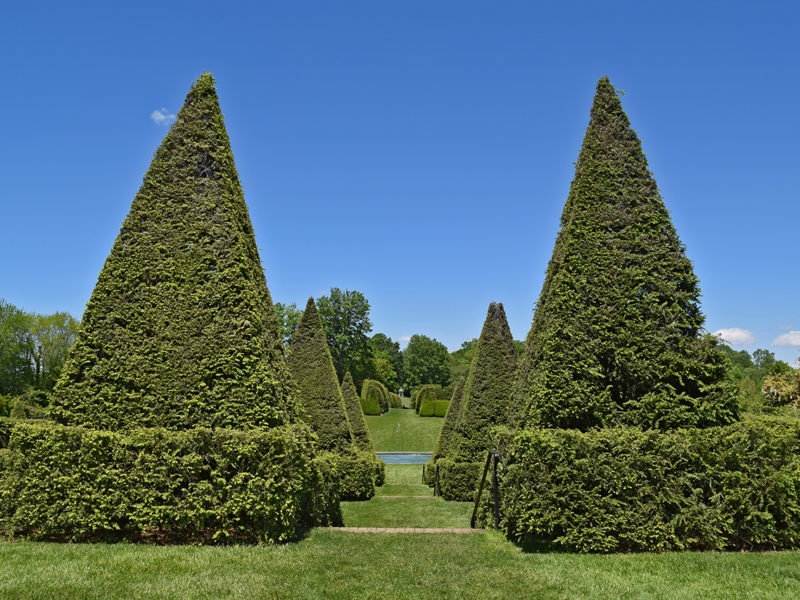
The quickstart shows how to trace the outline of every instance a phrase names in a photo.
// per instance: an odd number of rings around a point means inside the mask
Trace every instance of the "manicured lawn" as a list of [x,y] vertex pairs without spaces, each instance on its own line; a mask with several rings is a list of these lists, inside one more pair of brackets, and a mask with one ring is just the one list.
[[158,547],[134,545],[0,543],[0,598],[37,599],[210,599],[343,599],[458,598],[462,600],[512,598],[603,599],[758,599],[783,600],[796,599],[800,584],[800,553],[693,553],[621,555],[525,554],[494,531],[469,535],[427,534],[366,534],[315,530],[302,542],[278,547]]
[[379,416],[365,416],[376,451],[407,451],[432,452],[438,437],[444,418],[430,417],[420,417],[411,409],[390,409],[389,413]]

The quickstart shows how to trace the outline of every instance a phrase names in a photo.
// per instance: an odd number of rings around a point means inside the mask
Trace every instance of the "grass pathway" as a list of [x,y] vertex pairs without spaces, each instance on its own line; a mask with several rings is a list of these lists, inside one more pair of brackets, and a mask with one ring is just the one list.
[[[376,489],[376,496],[368,502],[342,502],[343,519],[345,527],[370,528],[416,528],[457,530],[468,529],[472,503],[448,502],[439,497],[433,497],[432,489],[422,483],[422,465],[386,464],[386,484]],[[376,451],[408,451],[431,452],[435,444],[443,419],[434,417],[424,418],[417,416],[414,411],[405,409],[392,409],[386,415],[366,417]]]

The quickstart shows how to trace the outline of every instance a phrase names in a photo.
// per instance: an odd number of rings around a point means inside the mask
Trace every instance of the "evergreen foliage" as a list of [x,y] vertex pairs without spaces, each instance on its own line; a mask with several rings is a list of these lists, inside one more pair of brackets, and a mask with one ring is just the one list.
[[249,428],[258,426],[271,427],[295,421],[296,413],[273,310],[212,77],[205,73],[194,84],[172,127],[157,150],[99,277],[85,312],[77,339],[55,389],[51,414],[63,423],[115,430],[141,426],[185,429],[200,426]]
[[514,378],[518,357],[502,303],[490,303],[486,319],[476,347],[464,389],[459,422],[454,438],[453,455],[457,460],[468,462],[481,461],[491,446],[490,431],[493,426],[508,424],[510,412]]
[[350,452],[353,448],[353,437],[344,402],[326,340],[325,334],[313,298],[309,298],[307,305],[294,336],[287,361],[293,379],[297,387],[297,396],[304,413],[303,418],[318,436],[320,449],[341,453]]
[[432,454],[431,461],[434,462],[440,458],[447,456],[451,454],[451,450],[456,450],[452,446],[460,420],[462,402],[464,395],[465,380],[456,381],[451,399],[449,403],[436,445]]
[[0,424],[0,441],[9,448],[0,451],[0,529],[4,534],[38,539],[81,540],[189,541],[223,543],[232,541],[277,543],[296,538],[302,530],[317,524],[340,525],[339,501],[334,483],[315,460],[315,443],[310,429],[301,423],[263,430],[195,429],[180,432],[163,429],[133,429],[122,433],[56,425],[48,422],[30,423],[5,421]]
[[[383,384],[377,380],[367,379],[362,382],[362,407],[364,407],[364,414],[380,414],[388,412],[389,404],[388,392]],[[374,412],[376,404],[378,407],[378,412]]]
[[700,335],[704,319],[700,309],[698,282],[651,174],[639,140],[622,109],[620,100],[607,77],[599,80],[591,116],[561,220],[561,226],[534,316],[518,378],[516,401],[529,407],[522,423],[538,426],[586,429],[603,425],[625,424],[663,429],[724,424],[737,420],[736,392],[724,380],[728,363],[711,337]]
[[520,432],[497,430],[494,440],[500,456],[501,528],[513,539],[549,540],[583,552],[759,549],[799,548],[800,540],[800,419],[759,417],[722,427],[671,430],[666,432],[629,427],[597,429],[583,433],[575,430],[533,428]]
[[364,416],[359,398],[356,392],[352,377],[348,371],[345,375],[344,380],[341,386],[341,390],[346,408],[355,446],[361,450],[371,452],[375,451]]
[[415,411],[419,413],[421,407],[424,402],[436,400],[438,392],[441,388],[441,385],[437,384],[424,384],[419,387],[414,406]]

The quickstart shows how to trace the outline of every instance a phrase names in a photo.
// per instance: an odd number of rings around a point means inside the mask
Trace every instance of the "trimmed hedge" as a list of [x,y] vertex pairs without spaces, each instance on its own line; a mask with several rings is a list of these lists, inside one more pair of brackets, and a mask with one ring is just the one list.
[[319,437],[320,450],[348,453],[354,448],[353,434],[347,415],[345,404],[331,357],[321,320],[313,299],[309,298],[307,305],[293,338],[287,361],[289,369],[297,388],[297,398],[304,410],[302,417]]
[[[366,452],[355,452],[344,454],[325,452],[320,455],[320,461],[326,464],[325,472],[331,474],[331,478],[338,482],[338,494],[341,500],[368,500],[374,496],[375,486],[383,484],[384,472],[383,463],[374,453]],[[375,481],[380,479],[380,484]]]
[[154,156],[97,281],[81,321],[80,331],[51,398],[50,412],[62,424],[116,430],[155,426],[172,429],[273,427],[296,421],[298,412],[277,329],[277,323],[212,76],[206,72],[193,84],[180,111]]
[[762,418],[717,428],[676,430],[668,432],[630,428],[601,429],[582,433],[575,430],[527,430],[516,434],[506,429],[496,432],[494,441],[500,451],[501,528],[514,539],[532,538],[551,541],[583,552],[759,549],[800,548],[800,421],[794,419]]
[[420,408],[419,417],[444,417],[447,411],[449,404],[449,400],[426,400]]
[[403,408],[402,400],[399,395],[391,392],[389,394],[389,404],[391,408]]
[[361,395],[361,404],[365,415],[379,415],[388,411],[388,403],[385,392],[385,388],[379,381],[368,379],[363,381]]
[[361,406],[352,377],[349,371],[347,371],[341,386],[341,391],[345,406],[353,437],[354,443],[359,450],[370,452],[375,452],[374,448]]
[[440,469],[440,489],[441,495],[445,500],[466,501],[474,502],[483,464],[475,462],[458,462],[443,458],[437,461]]
[[414,407],[415,411],[419,414],[422,404],[427,400],[435,401],[437,398],[437,392],[441,389],[441,385],[437,384],[424,384],[419,387],[416,396]]
[[425,472],[425,483],[431,486],[434,486],[434,477],[435,463],[438,459],[448,455],[451,451],[451,446],[460,418],[460,411],[465,383],[465,379],[461,379],[454,384],[452,397],[448,405],[444,420],[431,459],[427,464]]
[[296,538],[303,529],[318,523],[341,523],[337,493],[338,484],[314,455],[316,443],[309,427],[299,424],[264,430],[195,429],[177,432],[161,429],[141,429],[120,433],[43,423],[15,423],[7,447],[4,451],[0,476],[0,526],[5,534],[35,539],[177,541],[278,543]]

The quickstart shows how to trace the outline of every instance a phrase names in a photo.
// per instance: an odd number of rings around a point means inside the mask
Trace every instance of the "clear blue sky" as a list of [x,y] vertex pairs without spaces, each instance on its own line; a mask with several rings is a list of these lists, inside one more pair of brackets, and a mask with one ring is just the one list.
[[81,313],[147,166],[168,127],[151,117],[176,112],[194,79],[205,70],[214,74],[273,300],[300,304],[334,286],[362,291],[371,302],[375,329],[396,339],[419,332],[435,337],[452,349],[478,334],[490,300],[504,302],[515,338],[524,339],[552,249],[598,78],[606,73],[625,94],[623,105],[643,142],[653,172],[701,282],[708,330],[741,328],[737,339],[774,350],[779,358],[794,360],[800,353],[800,278],[798,274],[800,127],[800,2],[484,2],[423,0],[342,2],[60,2],[6,3],[0,11],[2,227],[0,237],[0,297],[29,311]]

